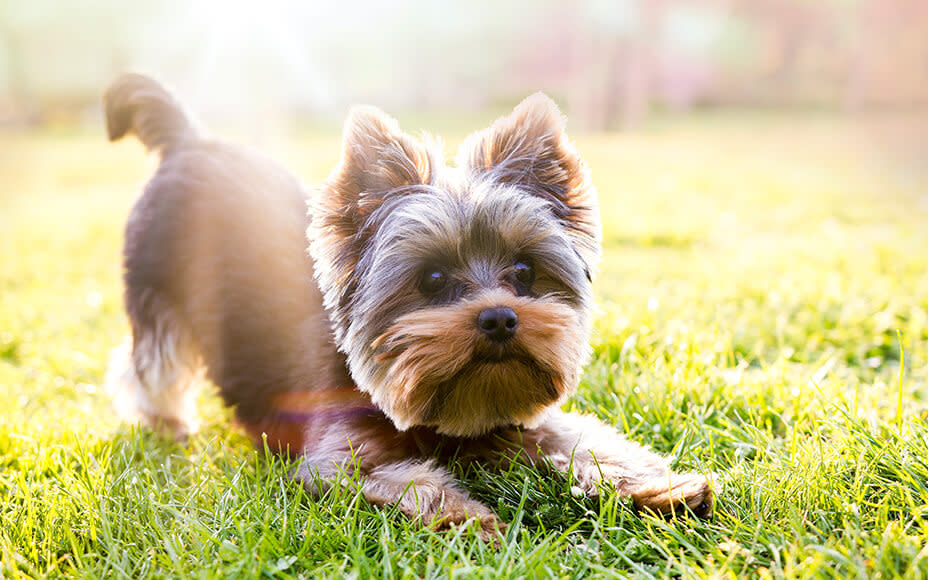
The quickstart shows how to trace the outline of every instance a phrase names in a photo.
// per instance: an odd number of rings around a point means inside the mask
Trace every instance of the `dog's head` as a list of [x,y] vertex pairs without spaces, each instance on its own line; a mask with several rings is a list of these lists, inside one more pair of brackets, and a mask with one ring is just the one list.
[[445,435],[477,436],[503,424],[533,425],[546,409],[574,391],[587,356],[592,295],[591,274],[600,253],[600,228],[596,196],[587,168],[565,134],[564,120],[553,101],[536,93],[485,130],[472,134],[461,147],[456,167],[445,167],[440,150],[401,132],[395,120],[374,108],[355,108],[346,123],[341,161],[311,201],[310,249],[338,346],[347,356],[352,377],[401,430],[416,425],[432,426]]

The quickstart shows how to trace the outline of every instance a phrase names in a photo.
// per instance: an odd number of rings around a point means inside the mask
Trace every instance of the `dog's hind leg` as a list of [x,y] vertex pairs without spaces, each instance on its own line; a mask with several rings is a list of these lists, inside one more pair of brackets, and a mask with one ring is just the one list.
[[182,441],[198,430],[196,395],[203,376],[201,360],[190,333],[165,310],[147,317],[146,325],[133,316],[133,338],[113,350],[105,380],[107,389],[113,397],[115,406],[123,418],[137,422]]

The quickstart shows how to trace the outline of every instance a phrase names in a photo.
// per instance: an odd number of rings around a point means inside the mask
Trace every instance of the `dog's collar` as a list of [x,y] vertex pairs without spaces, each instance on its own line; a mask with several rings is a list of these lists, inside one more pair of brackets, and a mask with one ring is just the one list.
[[278,392],[272,397],[267,414],[257,419],[238,419],[240,423],[259,448],[265,441],[270,451],[287,455],[302,452],[305,447],[313,442],[307,440],[312,424],[319,422],[329,424],[337,421],[384,415],[371,401],[368,395],[359,391],[354,384],[328,388],[318,388],[310,390],[295,390]]

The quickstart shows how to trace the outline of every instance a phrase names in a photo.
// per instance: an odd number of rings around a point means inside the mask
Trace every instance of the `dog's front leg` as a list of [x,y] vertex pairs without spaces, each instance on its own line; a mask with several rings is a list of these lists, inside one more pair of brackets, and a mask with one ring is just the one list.
[[430,459],[422,457],[411,434],[397,431],[387,419],[381,416],[340,422],[323,426],[316,425],[308,427],[303,459],[296,475],[310,491],[317,493],[332,484],[359,486],[366,500],[377,505],[393,505],[411,519],[438,530],[476,522],[482,538],[493,539],[506,527],[493,511],[467,494],[457,483],[450,472]]
[[453,480],[453,476],[444,468],[431,461],[406,460],[379,465],[367,472],[362,483],[362,489],[366,499],[374,504],[396,505],[401,511],[412,519],[419,519],[426,525],[430,525],[437,529],[445,529],[473,520],[477,520],[482,536],[491,537],[504,529],[504,525],[490,509],[472,498]]
[[628,440],[613,428],[590,416],[553,410],[543,424],[533,429],[520,430],[518,444],[530,458],[544,457],[558,470],[564,473],[572,471],[578,485],[589,495],[597,495],[600,481],[611,482],[619,494],[632,497],[636,508],[667,514],[681,509],[684,504],[698,516],[705,517],[712,513],[713,493],[708,477],[694,473],[675,473],[670,470],[667,459],[642,446]]

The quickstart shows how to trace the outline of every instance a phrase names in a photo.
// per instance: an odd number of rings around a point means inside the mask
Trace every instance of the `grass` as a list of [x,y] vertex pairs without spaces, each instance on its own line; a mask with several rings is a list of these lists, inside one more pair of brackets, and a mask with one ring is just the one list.
[[[286,477],[290,465],[253,448],[213,397],[203,396],[205,429],[184,446],[117,423],[100,388],[107,354],[127,332],[119,284],[121,231],[134,192],[153,166],[135,142],[108,145],[100,132],[54,131],[0,137],[0,577],[587,577],[928,577],[928,179],[864,126],[825,116],[718,116],[657,122],[635,135],[582,136],[577,143],[593,168],[603,207],[606,251],[597,284],[600,306],[594,339],[595,356],[568,407],[595,414],[673,458],[679,469],[713,470],[721,475],[717,513],[710,521],[666,521],[635,515],[626,501],[607,493],[597,500],[572,496],[570,480],[540,476],[526,467],[495,475],[474,466],[457,466],[471,491],[513,524],[503,544],[494,550],[464,531],[437,534],[414,527],[392,509],[377,509],[343,488],[312,499]],[[310,182],[322,178],[337,156],[337,134],[304,132],[273,152]]]

